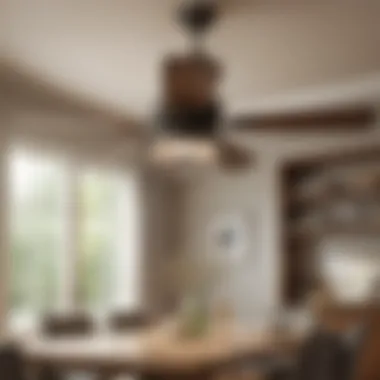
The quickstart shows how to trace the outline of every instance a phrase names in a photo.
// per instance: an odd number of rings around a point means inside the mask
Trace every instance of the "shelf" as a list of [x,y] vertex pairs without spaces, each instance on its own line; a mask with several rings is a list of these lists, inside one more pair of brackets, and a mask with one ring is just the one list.
[[321,228],[317,229],[303,228],[298,227],[294,228],[289,227],[288,231],[289,235],[293,238],[305,239],[312,239],[323,238],[327,236],[338,235],[369,235],[373,236],[375,235],[380,237],[380,225],[353,224],[354,225],[341,226],[343,225],[329,226],[325,226]]
[[319,251],[320,242],[331,237],[374,238],[380,238],[380,148],[374,152],[369,152],[365,150],[347,158],[341,155],[324,156],[319,159],[295,161],[288,163],[283,173],[283,181],[284,197],[283,202],[284,244],[285,256],[288,262],[284,265],[285,289],[285,299],[292,302],[301,300],[308,292],[317,279],[318,269],[313,269],[311,273],[306,272],[296,261],[314,262]]

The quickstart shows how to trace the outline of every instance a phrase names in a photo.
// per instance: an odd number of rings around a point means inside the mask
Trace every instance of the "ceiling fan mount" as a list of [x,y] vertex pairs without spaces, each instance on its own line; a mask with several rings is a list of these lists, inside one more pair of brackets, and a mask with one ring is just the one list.
[[179,13],[178,18],[180,23],[186,31],[195,37],[202,35],[208,31],[214,24],[217,20],[218,14],[218,7],[215,1],[209,0],[191,0],[185,2],[179,9]]

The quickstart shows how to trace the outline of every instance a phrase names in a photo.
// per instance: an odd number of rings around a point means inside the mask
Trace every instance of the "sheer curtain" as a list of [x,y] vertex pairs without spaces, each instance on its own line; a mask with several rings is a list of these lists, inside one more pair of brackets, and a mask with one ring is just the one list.
[[141,258],[141,245],[139,187],[138,179],[134,172],[118,168],[94,165],[89,166],[81,165],[62,155],[45,155],[21,149],[14,149],[9,156],[8,167],[9,171],[10,221],[10,262],[11,266],[9,304],[11,324],[18,325],[50,310],[66,307],[82,307],[92,311],[101,310],[105,311],[114,308],[132,308],[138,306],[140,298]]
[[80,288],[80,302],[93,309],[128,308],[137,306],[139,298],[139,287],[140,257],[135,253],[140,251],[139,224],[139,207],[137,181],[133,175],[128,176],[112,171],[89,168],[83,170],[79,173],[78,180],[80,190],[79,218],[80,274],[79,278]]
[[60,265],[59,259],[62,252],[63,212],[63,196],[62,192],[64,177],[64,165],[60,160],[52,159],[22,151],[13,151],[9,158],[10,208],[10,268],[9,301],[12,321],[17,325],[29,324],[39,314],[58,306],[59,291]]

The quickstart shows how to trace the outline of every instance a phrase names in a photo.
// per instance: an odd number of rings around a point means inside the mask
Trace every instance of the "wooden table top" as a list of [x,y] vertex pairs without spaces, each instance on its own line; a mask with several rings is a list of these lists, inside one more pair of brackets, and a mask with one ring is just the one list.
[[50,339],[36,336],[29,339],[23,345],[24,354],[29,361],[39,363],[49,363],[59,366],[94,368],[122,368],[139,371],[184,371],[208,368],[221,365],[250,356],[271,355],[285,346],[293,345],[298,339],[294,336],[280,336],[269,331],[257,331],[246,328],[239,328],[228,325],[220,325],[213,327],[207,335],[198,339],[185,339],[178,336],[172,326],[164,326],[133,332],[123,335],[100,334],[84,338],[72,338]]

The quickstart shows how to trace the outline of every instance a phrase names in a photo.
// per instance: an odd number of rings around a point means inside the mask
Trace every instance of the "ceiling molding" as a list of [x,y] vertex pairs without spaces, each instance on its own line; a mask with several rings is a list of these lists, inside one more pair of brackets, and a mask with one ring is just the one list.
[[270,96],[251,99],[247,98],[232,105],[230,110],[233,115],[239,116],[255,114],[295,113],[301,111],[315,111],[320,110],[349,108],[360,105],[373,106],[379,106],[380,102],[380,73],[377,72],[360,78],[356,78],[348,79],[343,82],[318,85],[313,85],[279,94]]
[[104,128],[110,128],[114,132],[118,132],[123,136],[138,137],[141,133],[141,124],[136,120],[107,107],[87,101],[75,94],[65,91],[42,79],[8,62],[2,62],[0,65],[0,97],[5,100],[7,106],[11,108],[16,108],[20,106],[30,109],[37,110],[41,110],[46,114],[69,116],[73,118],[86,120],[89,122],[94,121],[98,125],[104,124]]

